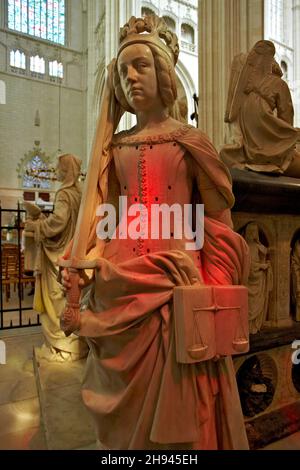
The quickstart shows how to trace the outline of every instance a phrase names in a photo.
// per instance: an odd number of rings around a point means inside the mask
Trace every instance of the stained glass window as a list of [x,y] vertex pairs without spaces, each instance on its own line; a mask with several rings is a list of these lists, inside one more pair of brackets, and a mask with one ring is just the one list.
[[65,0],[7,0],[8,10],[8,28],[38,37],[61,44],[64,44],[65,40]]
[[30,70],[33,72],[35,72],[43,74],[45,73],[45,60],[37,55],[35,56],[31,56],[30,59]]
[[46,189],[50,188],[50,179],[49,181],[50,175],[49,170],[46,163],[45,164],[39,155],[35,155],[31,160],[31,161],[27,163],[23,177],[23,187],[30,188],[42,188]]
[[13,67],[24,69],[26,68],[26,61],[25,54],[19,50],[13,50],[11,51],[10,52],[10,65]]
[[55,77],[63,78],[63,65],[62,63],[58,63],[55,59],[55,61],[49,62],[49,75]]

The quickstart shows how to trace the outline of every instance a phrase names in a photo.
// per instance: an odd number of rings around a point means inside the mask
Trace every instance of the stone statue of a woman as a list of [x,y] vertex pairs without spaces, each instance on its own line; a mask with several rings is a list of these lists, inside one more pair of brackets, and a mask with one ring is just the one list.
[[[169,31],[164,21],[154,15],[141,19],[131,18],[121,31],[118,55],[112,69],[113,83],[109,104],[116,110],[114,128],[124,110],[136,114],[137,124],[132,129],[114,135],[102,149],[95,205],[105,201],[117,206],[119,195],[127,199],[128,207],[142,206],[139,223],[141,228],[139,237],[130,237],[122,215],[114,237],[106,242],[96,237],[97,219],[91,224],[88,251],[88,260],[96,258],[90,282],[82,279],[81,285],[88,283],[90,288],[73,328],[78,335],[87,337],[90,348],[82,391],[83,400],[94,417],[101,447],[111,449],[185,449],[248,448],[232,362],[230,357],[193,364],[180,364],[176,361],[173,308],[173,287],[195,284],[236,285],[247,282],[248,249],[243,239],[232,230],[230,208],[234,201],[229,173],[206,136],[200,131],[177,120],[175,66],[178,55],[178,44],[176,35]],[[203,248],[186,249],[186,237],[176,237],[176,223],[172,222],[165,237],[159,230],[156,237],[150,237],[143,229],[151,226],[151,207],[155,204],[170,206],[177,203],[182,210],[187,203],[195,206],[196,201],[203,203],[205,212],[205,234]],[[72,291],[69,272],[63,270],[63,281],[66,289]],[[62,319],[65,326],[69,317],[69,309]],[[64,257],[65,262],[72,257],[70,250]],[[128,210],[128,230],[131,216]],[[101,155],[96,147],[95,156]],[[78,241],[75,236],[73,247]],[[104,131],[100,125],[98,132]]]
[[53,212],[47,217],[28,218],[26,221],[24,235],[28,234],[36,245],[37,251],[32,269],[35,273],[36,278],[33,305],[34,309],[40,313],[40,315],[45,342],[38,352],[39,359],[45,359],[49,361],[60,362],[77,360],[86,355],[87,349],[85,342],[74,335],[66,338],[60,328],[60,315],[65,305],[65,300],[61,286],[57,279],[58,271],[57,260],[64,252],[74,233],[81,197],[81,191],[78,181],[81,165],[81,161],[71,153],[59,156],[56,170],[57,178],[61,184],[55,195],[54,208]]

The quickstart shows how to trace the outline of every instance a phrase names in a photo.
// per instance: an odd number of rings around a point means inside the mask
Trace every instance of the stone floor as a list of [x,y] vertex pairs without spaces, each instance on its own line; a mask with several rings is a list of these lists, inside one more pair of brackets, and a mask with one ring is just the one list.
[[[40,346],[43,341],[40,327],[25,328],[0,331],[0,340],[4,340],[6,347],[6,364],[0,364],[0,450],[35,450],[58,449],[95,449],[93,429],[81,402],[79,393],[82,364],[74,363],[71,367],[66,364],[53,364],[47,367],[37,361],[35,366],[39,368],[34,373],[33,360],[33,348]],[[267,446],[262,450],[300,450],[300,431],[294,434]]]
[[0,450],[89,449],[96,449],[94,429],[91,419],[81,401],[80,388],[81,376],[84,365],[83,361],[63,364],[50,364],[46,361],[33,361],[33,350],[42,345],[43,339],[40,327],[25,328],[0,331],[0,340],[5,341],[6,351],[6,364],[0,364]]
[[40,399],[40,408],[47,446],[48,450],[60,450],[96,447],[96,437],[93,422],[84,405],[81,398],[81,382],[85,359],[79,361],[63,363],[50,363],[39,358],[38,348],[34,349],[34,367],[36,374],[38,394]]
[[40,410],[32,359],[33,346],[38,346],[42,344],[42,335],[39,327],[0,331],[0,339],[4,341],[6,346],[6,364],[0,364],[0,450],[21,449],[34,449],[38,450],[46,448],[45,436],[40,421]]

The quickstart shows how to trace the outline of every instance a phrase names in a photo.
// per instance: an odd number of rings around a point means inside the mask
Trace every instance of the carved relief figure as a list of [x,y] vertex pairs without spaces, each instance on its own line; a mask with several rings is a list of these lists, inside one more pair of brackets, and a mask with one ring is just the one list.
[[273,287],[273,277],[271,264],[268,258],[268,248],[262,244],[259,238],[259,232],[257,224],[252,222],[247,225],[245,232],[245,239],[247,242],[250,249],[251,264],[250,265],[250,272],[247,285],[248,289],[249,315],[249,327],[250,333],[254,334],[261,330],[267,318],[267,314],[268,310],[270,293]]
[[275,48],[273,42],[262,40],[257,42],[248,55],[242,54],[235,57],[232,67],[225,120],[232,128],[232,143],[226,144],[220,151],[221,158],[230,168],[247,169],[259,172],[264,172],[283,175],[300,178],[300,155],[296,150],[296,142],[298,138],[298,129],[293,127],[293,121],[294,111],[290,92],[287,83],[281,78],[282,74],[280,67],[274,58]]
[[300,321],[300,240],[298,239],[295,243],[292,253],[291,265],[292,283],[292,296],[294,304],[296,308],[296,313],[295,317],[296,321]]
[[[116,206],[120,195],[127,198],[128,205],[138,204],[149,210],[140,212],[140,227],[152,224],[150,207],[154,204],[194,204],[202,200],[205,208],[205,241],[202,249],[186,249],[186,239],[175,237],[175,227],[171,223],[167,237],[151,238],[141,231],[137,240],[125,235],[122,214],[114,238],[106,242],[96,237],[97,218],[92,219],[89,228],[80,221],[86,233],[80,233],[61,261],[63,282],[71,301],[62,318],[62,325],[67,333],[75,330],[78,335],[87,337],[90,348],[83,385],[82,399],[94,417],[101,447],[112,449],[205,449],[228,448],[244,449],[248,447],[231,356],[192,364],[179,364],[176,360],[173,307],[173,287],[195,285],[234,285],[246,283],[248,271],[248,249],[243,239],[232,230],[230,208],[234,202],[229,172],[219,159],[213,146],[202,132],[177,120],[175,66],[178,54],[177,36],[168,30],[163,20],[153,15],[141,19],[131,18],[121,31],[117,60],[111,66],[103,108],[108,114],[101,111],[88,173],[86,199],[90,194],[94,199],[91,213],[95,215],[97,205],[108,201]],[[73,307],[76,296],[76,265],[78,270],[85,266],[94,270],[89,280],[81,276],[79,286],[88,288],[79,312]],[[112,135],[124,110],[136,114],[138,124],[128,131]],[[87,257],[79,262],[75,244],[85,254],[82,248],[88,235]],[[96,186],[93,190],[88,186],[96,173]]]
[[25,231],[30,239],[34,238],[37,248],[34,270],[36,275],[35,292],[33,306],[41,315],[42,330],[46,341],[39,353],[39,358],[61,362],[79,359],[86,354],[86,345],[80,339],[73,335],[67,338],[60,329],[60,316],[65,304],[65,300],[61,286],[57,280],[58,271],[57,262],[58,257],[62,256],[67,245],[73,236],[81,198],[81,192],[78,182],[78,177],[80,172],[81,162],[75,155],[66,154],[59,157],[56,171],[57,179],[62,183],[55,196],[54,211],[48,218],[40,217],[35,220],[30,216],[25,223]]

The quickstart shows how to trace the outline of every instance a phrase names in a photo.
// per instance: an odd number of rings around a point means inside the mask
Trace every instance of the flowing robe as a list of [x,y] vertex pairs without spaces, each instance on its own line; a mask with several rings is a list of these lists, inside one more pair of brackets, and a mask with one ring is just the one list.
[[78,186],[74,184],[70,186],[64,187],[58,190],[56,194],[53,213],[46,218],[37,221],[34,234],[36,243],[39,247],[35,270],[37,274],[36,279],[34,301],[34,309],[41,313],[41,321],[44,335],[48,344],[58,350],[67,353],[71,353],[75,356],[83,354],[83,344],[74,334],[67,339],[60,328],[60,316],[65,306],[65,298],[60,284],[57,279],[58,271],[57,261],[63,254],[67,245],[70,241],[74,234],[81,197],[81,192]]
[[[223,211],[231,207],[234,201],[229,173],[205,135],[190,126],[184,126],[178,130],[167,135],[140,139],[120,135],[106,156],[99,178],[99,193],[104,200],[116,203],[120,192],[147,205],[157,192],[161,204],[168,191],[173,191],[173,198],[180,200],[184,194],[191,196],[191,200],[204,203],[206,216],[204,246],[200,251],[190,254],[174,241],[151,241],[112,240],[109,250],[98,240],[92,247],[90,257],[98,259],[91,287],[83,302],[79,335],[87,337],[90,348],[83,384],[83,399],[95,420],[99,440],[103,448],[118,449],[244,449],[248,446],[231,357],[222,358],[218,361],[208,361],[195,365],[177,364],[175,355],[173,305],[173,287],[179,285],[192,285],[197,282],[208,284],[246,284],[248,272],[248,249],[244,240],[218,218]],[[156,192],[149,189],[153,184],[155,171],[168,161],[178,158],[177,173],[167,170],[157,178]],[[125,161],[130,154],[136,163],[135,177]],[[181,155],[167,151],[168,145],[181,148]],[[191,181],[195,183],[196,191],[188,187]],[[192,166],[194,171],[192,177],[187,169]],[[112,249],[114,241],[117,248]]]

